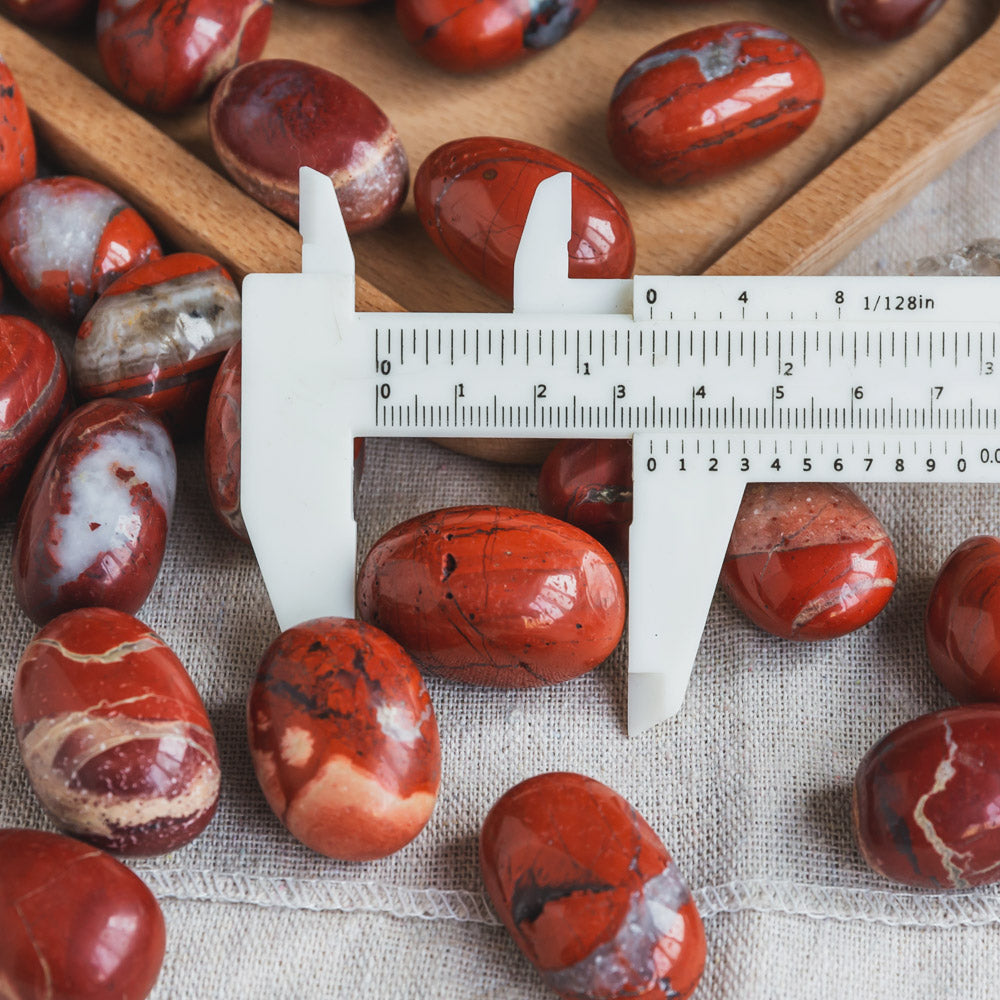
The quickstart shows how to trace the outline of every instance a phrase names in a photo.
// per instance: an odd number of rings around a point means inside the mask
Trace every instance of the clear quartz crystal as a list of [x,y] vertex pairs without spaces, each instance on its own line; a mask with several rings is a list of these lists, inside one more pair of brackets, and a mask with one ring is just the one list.
[[926,256],[908,264],[907,269],[909,274],[921,276],[1000,276],[1000,239],[989,238],[978,240],[959,249],[934,256]]

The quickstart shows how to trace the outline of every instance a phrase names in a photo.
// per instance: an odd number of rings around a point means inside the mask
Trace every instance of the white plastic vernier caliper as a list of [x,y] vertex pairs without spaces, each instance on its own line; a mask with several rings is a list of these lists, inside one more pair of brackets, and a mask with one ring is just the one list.
[[538,185],[514,265],[514,310],[511,314],[356,313],[354,259],[330,179],[304,167],[301,177],[302,274],[250,274],[243,290],[242,510],[280,628],[320,615],[354,616],[356,540],[352,493],[355,436],[633,438],[634,518],[630,531],[629,602],[629,733],[637,733],[675,714],[681,706],[744,486],[749,481],[1000,482],[1000,278],[656,277],[604,280],[568,278],[571,175],[559,174]]

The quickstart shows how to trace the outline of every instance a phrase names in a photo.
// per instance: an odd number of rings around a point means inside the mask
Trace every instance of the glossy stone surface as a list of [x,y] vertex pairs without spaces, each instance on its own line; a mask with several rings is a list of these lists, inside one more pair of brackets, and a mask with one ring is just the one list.
[[106,606],[130,613],[137,611],[154,585],[163,556],[176,488],[176,464],[172,444],[162,424],[135,403],[103,399],[80,407],[62,423],[48,444],[32,475],[19,515],[12,570],[16,596],[24,612],[40,626],[65,611],[81,607]]
[[541,468],[538,485],[538,500],[542,512],[573,524],[595,537],[616,555],[628,554],[628,531],[632,518],[633,479],[632,474],[632,440],[598,439],[569,439],[559,443],[549,454]]
[[40,178],[9,193],[0,204],[0,261],[16,287],[37,309],[63,322],[79,322],[98,295],[105,290],[117,277],[143,262],[161,257],[159,242],[142,217],[113,191],[103,185],[79,176]]
[[0,196],[5,195],[10,191],[35,177],[37,166],[36,144],[26,104],[20,88],[4,60],[0,56]]
[[165,949],[165,923],[156,899],[144,883],[125,866],[100,850],[65,836],[36,830],[0,829],[0,982],[10,1000],[140,1000],[149,995],[160,971]]
[[1000,827],[996,818],[1000,811],[1000,705],[980,704],[942,710],[914,719],[892,731],[866,753],[858,768],[854,784],[852,814],[855,834],[864,859],[877,872],[895,881],[922,888],[965,888],[1000,881]]
[[960,701],[1000,701],[1000,538],[979,536],[966,540],[953,551],[942,566],[931,590],[925,617],[925,642],[930,665],[949,692]]
[[384,857],[401,849],[422,831],[435,805],[440,778],[440,745],[435,713],[418,669],[400,645],[376,628],[348,619],[320,617],[282,632],[264,654],[248,702],[248,740],[258,780],[271,808],[298,840],[324,855],[343,860],[358,861]]
[[625,208],[609,188],[591,174],[557,154],[525,142],[493,137],[473,137],[449,142],[435,149],[423,162],[414,179],[414,203],[422,225],[436,245],[456,265],[509,302],[513,296],[513,263],[535,188],[543,180],[565,170],[573,174],[571,233],[569,244],[569,276],[576,278],[626,278],[632,276],[635,260],[635,237]]
[[101,62],[113,87],[129,102],[150,112],[175,113],[209,95],[212,88],[232,67],[259,58],[268,37],[272,15],[272,0],[100,0],[97,18],[97,44]]
[[403,35],[420,54],[439,67],[456,72],[470,72],[492,69],[515,61],[556,44],[591,15],[596,7],[597,0],[396,0],[396,15]]
[[204,447],[205,476],[210,500],[218,518],[232,533],[244,541],[250,541],[240,508],[241,430],[241,343],[237,342],[225,355],[214,380],[206,413]]
[[697,183],[743,166],[775,152],[799,136],[818,115],[825,87],[819,66],[804,47],[777,29],[748,22],[732,22],[700,28],[663,42],[640,57],[626,70],[614,88],[608,115],[608,136],[614,156],[628,171],[648,182],[672,185]]
[[22,656],[14,679],[13,714],[21,754],[32,785],[42,805],[65,832],[107,850],[127,855],[159,855],[183,846],[202,832],[216,811],[220,784],[220,764],[213,731],[200,697],[179,659],[156,634],[130,615],[107,608],[83,608],[60,615],[35,635]]
[[833,22],[841,33],[854,41],[873,43],[891,42],[910,34],[926,23],[943,6],[944,0],[826,0],[826,5]]
[[705,962],[706,948],[702,922],[685,882],[660,839],[628,802],[606,785],[578,774],[555,772],[532,777],[506,792],[492,807],[482,827],[479,852],[482,875],[495,910],[523,953],[535,965],[548,987],[567,1000],[683,1000],[695,990]]
[[208,256],[180,252],[135,268],[112,284],[89,311],[77,334],[74,356],[74,386],[81,400],[108,397],[133,400],[162,417],[170,429],[184,433],[196,429],[200,433],[213,380],[225,353],[239,340],[242,320],[240,296],[227,271]]
[[409,179],[408,162],[397,132],[381,109],[362,91],[343,78],[314,65],[287,59],[268,59],[245,65],[227,75],[214,92],[209,113],[209,129],[213,147],[226,171],[240,187],[263,204],[293,222],[298,221],[298,175],[300,166],[307,165],[332,178],[348,233],[358,233],[381,225],[399,209],[406,197]]
[[358,578],[357,599],[360,617],[394,636],[424,669],[451,679],[504,688],[534,687],[568,680],[594,668],[613,652],[622,634],[625,611],[624,581],[610,554],[588,535],[573,526],[541,514],[509,508],[468,506],[443,509],[417,516],[393,528],[374,544],[363,564]]
[[67,392],[67,372],[60,354],[47,334],[29,320],[16,316],[0,315],[0,499],[11,492],[15,481],[31,460],[62,412]]
[[797,640],[829,639],[849,633],[868,623],[882,610],[894,591],[898,565],[892,544],[879,520],[848,486],[827,483],[748,484],[743,497],[719,580],[732,601],[758,626],[774,635]]

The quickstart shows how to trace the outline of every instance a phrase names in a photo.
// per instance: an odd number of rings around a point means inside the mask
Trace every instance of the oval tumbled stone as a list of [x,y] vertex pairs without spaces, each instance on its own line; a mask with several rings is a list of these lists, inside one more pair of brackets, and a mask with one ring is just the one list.
[[626,169],[643,180],[664,184],[688,184],[702,181],[767,156],[794,140],[812,123],[820,109],[825,84],[819,66],[804,47],[777,29],[754,23],[734,22],[700,28],[668,40],[645,53],[627,69],[615,86],[609,110],[608,134],[613,154]]
[[533,687],[561,682],[589,671],[609,656],[620,640],[625,618],[625,591],[621,574],[607,550],[580,529],[542,514],[505,507],[471,506],[442,509],[415,517],[392,529],[373,545],[359,573],[357,597],[360,616],[395,637],[425,670],[456,680],[505,688]]
[[299,167],[307,165],[332,178],[347,230],[352,234],[379,226],[398,210],[405,198],[409,181],[408,162],[397,132],[381,109],[362,91],[343,78],[317,66],[289,59],[266,59],[244,64],[226,75],[215,90],[208,114],[211,142],[225,169],[244,191],[285,218],[297,223]]
[[414,179],[414,201],[420,222],[438,248],[456,265],[508,301],[512,301],[514,259],[536,187],[542,180],[564,171],[572,174],[572,207],[568,273],[571,278],[629,278],[633,272],[637,246],[626,209],[609,188],[596,177],[560,155],[526,142],[492,137],[472,137],[447,143],[434,150],[423,162]]
[[521,950],[538,970],[548,987],[567,1000],[684,1000],[695,989],[705,964],[705,936],[698,910],[679,871],[658,836],[627,801],[601,782],[578,774],[557,772],[538,775],[510,789],[496,802],[485,819],[480,836],[480,867],[493,907]]

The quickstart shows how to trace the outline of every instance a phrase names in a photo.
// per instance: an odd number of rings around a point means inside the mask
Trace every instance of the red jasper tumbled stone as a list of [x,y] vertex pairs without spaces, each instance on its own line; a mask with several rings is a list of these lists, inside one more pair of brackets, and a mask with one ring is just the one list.
[[719,580],[732,601],[759,627],[781,637],[801,640],[830,639],[863,627],[882,610],[894,591],[897,574],[897,561],[892,543],[880,522],[852,489],[840,484],[817,483],[749,484],[745,490]]
[[539,505],[544,513],[572,523],[592,535],[616,554],[628,554],[628,532],[632,517],[633,477],[632,470],[632,444],[630,440],[600,439],[568,439],[557,444],[543,463],[539,476],[538,491]]
[[483,824],[480,839],[480,866],[489,896],[505,927],[551,989],[567,1000],[683,1000],[694,991],[704,967],[706,948],[701,918],[683,878],[658,836],[627,801],[599,781],[577,774],[556,772],[535,776],[509,790],[494,804]]
[[250,541],[240,508],[241,434],[241,342],[237,342],[227,353],[220,365],[213,384],[206,413],[204,445],[205,476],[210,500],[217,517],[233,534],[244,541]]
[[132,104],[159,113],[175,113],[209,95],[214,84],[236,65],[258,59],[266,43],[272,19],[272,0],[100,0],[97,19],[97,44],[101,62],[113,86]]
[[1000,538],[981,536],[967,539],[951,553],[941,568],[931,591],[925,617],[925,638],[930,665],[949,692],[961,701],[1000,701]]
[[119,276],[143,262],[161,257],[161,248],[154,234],[139,214],[113,191],[95,181],[73,176],[35,179],[11,192],[0,203],[0,262],[19,290],[39,310],[63,322],[80,321],[96,297]]
[[0,499],[12,490],[14,482],[53,427],[63,408],[67,389],[66,367],[58,350],[48,335],[32,322],[21,317],[2,315],[0,319]]
[[609,553],[594,539],[573,526],[542,514],[510,508],[469,506],[443,509],[420,515],[398,525],[376,542],[364,560],[358,579],[357,598],[360,617],[391,634],[428,671],[458,681],[507,688],[534,687],[564,681],[587,672],[607,658],[616,647],[624,626],[625,592],[621,574]]
[[160,422],[135,403],[103,399],[80,407],[64,420],[48,444],[33,473],[21,507],[13,553],[12,571],[16,597],[25,613],[40,626],[69,609],[106,605],[132,614],[142,605],[154,584],[163,557],[176,488],[176,462],[170,438]]
[[526,142],[492,137],[473,137],[449,142],[434,150],[423,162],[414,179],[414,200],[420,222],[439,249],[455,264],[508,301],[512,301],[514,259],[535,190],[540,181],[566,170],[573,175],[569,276],[575,278],[627,278],[633,274],[636,249],[633,231],[625,208],[609,188],[591,174],[557,154]]
[[591,15],[596,7],[597,0],[448,0],[396,0],[396,15],[404,37],[420,54],[439,67],[456,72],[470,72],[490,69],[510,63],[556,44]]
[[161,417],[172,430],[183,432],[201,428],[214,376],[226,352],[239,340],[241,329],[241,305],[239,293],[227,271],[212,258],[192,253],[177,253],[136,267],[113,283],[91,308],[78,331],[74,353],[74,386],[81,399],[112,397],[134,400]]
[[264,653],[248,702],[248,736],[256,774],[268,803],[292,834],[313,850],[341,860],[359,861],[384,857],[401,849],[423,829],[435,806],[440,777],[440,744],[434,708],[416,666],[399,644],[377,629],[350,619],[322,618],[305,622],[282,633]]
[[779,30],[755,23],[733,22],[700,28],[668,40],[645,53],[628,68],[616,84],[609,109],[608,134],[613,154],[626,169],[645,181],[664,184],[691,184],[714,177],[769,155],[798,137],[816,119],[825,89],[821,69],[806,49]]
[[845,36],[855,41],[870,43],[890,42],[909,35],[925,24],[943,6],[944,0],[825,0],[828,11],[837,29]]
[[132,616],[107,608],[83,608],[59,616],[35,635],[22,656],[14,679],[13,716],[22,757],[31,783],[42,805],[65,832],[107,850],[128,855],[162,854],[187,844],[203,831],[216,810],[220,784],[220,764],[212,727],[196,689],[180,661],[160,637]]
[[854,784],[852,814],[855,833],[863,858],[877,872],[895,881],[922,888],[966,888],[1000,881],[1000,721],[1000,704],[977,704],[942,710],[916,718],[892,731],[866,753],[858,768]]
[[5,195],[10,191],[35,177],[37,166],[36,145],[27,107],[19,86],[5,61],[0,56],[0,196]]
[[4,995],[15,1000],[141,1000],[149,995],[158,976],[165,952],[165,925],[161,910],[151,891],[132,871],[102,851],[65,836],[36,830],[0,829],[0,982],[5,986]]
[[53,30],[67,27],[81,20],[86,12],[96,6],[95,0],[0,0],[0,8],[12,18],[24,24]]
[[382,111],[365,93],[343,78],[320,67],[289,59],[265,59],[236,68],[219,83],[209,109],[209,128],[212,145],[226,171],[241,188],[263,204],[293,222],[298,222],[298,183],[300,166],[308,166],[332,177],[347,231],[354,234],[381,225],[401,207],[408,189],[409,174],[407,158],[395,129]]

